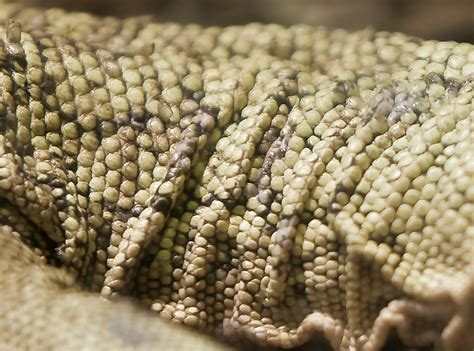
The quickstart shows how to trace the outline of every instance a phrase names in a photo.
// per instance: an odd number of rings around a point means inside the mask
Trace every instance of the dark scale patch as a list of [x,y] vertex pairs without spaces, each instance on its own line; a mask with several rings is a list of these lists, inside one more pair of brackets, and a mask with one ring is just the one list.
[[5,131],[6,133],[7,123],[7,116],[8,114],[6,106],[0,100],[0,132],[4,133]]
[[439,84],[443,86],[445,85],[445,81],[444,77],[440,74],[435,72],[431,72],[427,74],[425,78],[425,83],[426,81],[427,85],[435,84]]
[[204,99],[205,93],[203,91],[199,91],[192,94],[192,99],[196,101],[200,101],[203,97]]
[[21,155],[26,156],[32,156],[35,150],[33,145],[32,144],[28,144],[24,146],[19,150]]
[[102,203],[104,210],[104,212],[114,212],[114,214],[116,210],[119,211],[121,210],[114,201],[112,203],[106,200],[103,200]]
[[260,145],[258,146],[257,151],[260,154],[266,154],[269,150],[272,144],[278,137],[280,133],[280,129],[276,127],[272,126],[270,129],[266,131],[263,137],[263,139]]
[[66,157],[64,163],[65,163],[65,167],[66,169],[75,173],[77,170],[77,165],[78,167],[77,161],[75,158],[71,157]]
[[68,207],[71,205],[66,199],[58,199],[56,202],[56,207],[57,207],[59,211],[63,211]]
[[462,79],[456,78],[446,78],[442,75],[434,72],[429,72],[425,77],[425,81],[427,85],[426,89],[425,89],[424,93],[427,94],[427,90],[431,84],[438,84],[444,87],[447,91],[448,97],[452,98],[458,95],[459,91],[465,84],[469,84],[473,82],[473,77],[471,76]]
[[348,97],[358,95],[358,88],[356,84],[354,82],[346,80],[338,80],[336,81],[336,85],[332,90],[332,92],[337,99],[336,98],[336,103],[340,104],[344,103],[347,99]]
[[89,187],[85,188],[80,187],[82,188],[77,187],[76,190],[78,195],[79,195],[83,196],[87,198],[89,196],[90,192],[90,191]]
[[17,85],[14,94],[15,98],[18,104],[21,105],[25,106],[28,105],[29,100],[29,96],[27,88],[27,84],[25,81],[25,86],[21,86]]
[[201,108],[203,112],[207,113],[212,116],[216,118],[218,118],[217,117],[219,113],[220,109],[218,106],[207,104],[206,104],[201,107]]
[[283,158],[286,153],[288,147],[289,141],[295,130],[294,126],[287,124],[281,129],[278,138],[273,141],[265,154],[265,158],[261,170],[260,176],[256,182],[257,188],[258,199],[262,204],[267,205],[265,211],[258,214],[264,216],[270,212],[269,207],[276,198],[277,194],[270,189],[271,179],[271,168],[275,160]]
[[179,218],[181,215],[186,209],[184,205],[182,205],[187,203],[187,198],[186,196],[185,200],[178,201],[181,199],[178,200],[176,205],[174,206],[170,212],[170,216],[172,217]]
[[213,201],[217,199],[214,194],[208,193],[209,194],[205,194],[202,198],[201,201],[204,206],[209,206],[211,205]]
[[36,181],[40,184],[47,184],[51,182],[53,180],[54,176],[53,174],[49,173],[47,174],[40,174],[36,177]]
[[463,84],[463,83],[461,80],[453,78],[447,78],[446,81],[445,87],[446,87],[448,94],[448,96],[452,98],[453,97],[457,95]]
[[[230,211],[237,205],[238,201],[237,199],[230,198],[228,199],[221,199],[221,200],[226,208],[227,209]],[[230,194],[229,195],[230,197]]]
[[68,122],[73,122],[77,120],[77,113],[69,114],[64,111],[60,108],[57,112],[61,119],[61,121]]
[[170,180],[184,174],[188,173],[191,168],[191,161],[190,157],[197,151],[197,138],[200,134],[198,125],[194,124],[191,124],[183,131],[182,136],[183,140],[177,143],[170,157],[169,165],[169,169],[165,177],[165,181]]
[[168,214],[171,208],[171,199],[168,197],[163,196],[159,195],[154,195],[150,200],[150,206],[157,211],[158,211],[166,215]]
[[[142,107],[134,107],[128,112],[130,126],[139,132],[142,132],[146,127],[146,123],[149,118],[150,118],[151,114],[145,111],[146,110]],[[120,125],[120,122],[117,123]]]
[[133,208],[132,210],[125,210],[118,208],[120,209],[113,211],[116,218],[117,219],[125,223],[131,218],[135,216],[133,212]]
[[276,226],[266,223],[263,228],[262,231],[263,234],[269,236],[275,232],[276,230]]
[[365,123],[367,123],[373,118],[384,118],[389,117],[394,108],[395,102],[395,89],[391,86],[385,86],[378,91],[373,98],[366,113],[362,116]]
[[[137,217],[139,216],[144,209],[144,207],[139,205],[135,205],[131,210],[130,212],[132,216]],[[128,218],[127,219],[128,221]]]

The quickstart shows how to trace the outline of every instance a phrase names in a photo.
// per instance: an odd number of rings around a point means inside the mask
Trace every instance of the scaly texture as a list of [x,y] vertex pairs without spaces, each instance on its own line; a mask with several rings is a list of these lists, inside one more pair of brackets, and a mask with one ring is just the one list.
[[[157,316],[231,339],[243,338],[261,345],[289,348],[303,344],[317,334],[324,336],[335,350],[380,350],[392,329],[406,345],[434,345],[443,350],[466,350],[473,347],[474,270],[473,251],[474,175],[473,124],[474,52],[473,45],[419,40],[396,33],[330,31],[303,26],[287,27],[257,24],[224,28],[156,23],[146,17],[121,20],[53,10],[44,11],[3,5],[0,9],[0,199],[0,274],[0,345],[7,349],[122,348],[200,349],[195,340],[204,343],[203,350],[222,348],[179,328],[171,330]],[[133,296],[157,315],[144,315],[122,302],[104,302],[83,290],[100,292],[103,297]]]

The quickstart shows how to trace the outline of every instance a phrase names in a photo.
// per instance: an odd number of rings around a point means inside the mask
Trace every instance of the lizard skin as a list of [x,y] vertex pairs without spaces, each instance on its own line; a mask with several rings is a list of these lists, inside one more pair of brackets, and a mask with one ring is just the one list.
[[[231,339],[242,338],[263,346],[290,348],[300,346],[316,335],[323,335],[335,350],[381,350],[392,328],[405,345],[434,345],[443,350],[472,349],[473,303],[473,152],[472,143],[474,49],[469,43],[425,41],[398,33],[329,31],[323,28],[253,24],[222,28],[158,23],[144,17],[119,20],[57,10],[37,10],[2,4],[0,55],[0,241],[3,247],[0,256],[2,311],[0,343],[7,349],[60,349],[64,347],[90,349],[188,349],[204,342],[202,349],[228,348],[179,328],[171,328],[160,320],[168,320]],[[108,298],[133,297],[160,317],[143,314],[125,302],[101,301],[93,295]]]

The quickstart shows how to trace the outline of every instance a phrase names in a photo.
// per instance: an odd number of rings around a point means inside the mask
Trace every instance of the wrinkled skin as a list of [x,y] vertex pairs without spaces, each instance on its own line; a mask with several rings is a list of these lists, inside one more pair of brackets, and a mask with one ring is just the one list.
[[[335,350],[381,350],[392,330],[406,346],[432,345],[442,350],[463,350],[473,345],[474,272],[473,251],[474,150],[472,145],[474,49],[470,44],[424,41],[399,34],[333,31],[302,26],[253,25],[222,28],[161,24],[145,18],[120,20],[54,10],[23,10],[15,6],[0,7],[0,204],[0,252],[1,342],[8,349],[112,348],[131,349],[227,349],[211,340],[164,323],[165,319],[231,340],[245,340],[263,346],[290,348],[300,346],[316,336],[325,338]],[[126,295],[138,300],[139,308],[122,301]]]

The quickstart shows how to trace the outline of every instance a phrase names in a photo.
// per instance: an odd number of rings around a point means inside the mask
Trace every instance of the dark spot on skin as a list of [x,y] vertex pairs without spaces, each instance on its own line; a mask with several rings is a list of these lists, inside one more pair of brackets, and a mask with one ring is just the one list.
[[66,185],[65,181],[62,180],[57,178],[53,178],[49,183],[50,186],[56,188],[64,188]]
[[115,213],[118,219],[123,222],[127,222],[128,220],[129,219],[135,215],[132,212],[132,210],[128,211],[122,210],[123,209],[118,209]]
[[76,189],[78,194],[82,196],[87,197],[89,196],[90,190],[87,188],[83,190],[80,188],[78,188]]
[[259,216],[264,217],[266,216],[271,212],[269,207],[264,207],[261,209],[257,209],[257,211],[256,211]]
[[192,99],[196,101],[200,101],[204,96],[204,92],[200,91],[198,92],[194,92],[192,95]]
[[76,121],[77,119],[77,115],[75,113],[69,116],[68,114],[64,113],[64,111],[62,110],[58,110],[58,114],[61,119],[61,121]]
[[111,231],[111,227],[109,223],[105,222],[97,231],[99,235],[109,236],[109,235]]
[[173,168],[169,170],[164,179],[166,181],[167,181],[171,179],[176,178],[178,175],[178,170],[177,168]]
[[[104,200],[103,202],[104,212],[106,211],[111,212],[115,211],[117,209],[117,205],[116,203],[112,203],[108,201]],[[120,211],[120,209],[117,210]]]
[[130,125],[132,128],[140,132],[142,132],[145,128],[145,124],[142,122],[137,122],[136,120],[132,119]]
[[342,104],[346,101],[349,96],[354,95],[354,94],[357,90],[355,83],[345,80],[338,80],[336,81],[336,85],[332,90],[333,94],[336,96],[341,98],[342,99],[337,99],[336,103],[341,104]]
[[268,224],[265,224],[262,230],[263,234],[267,235],[271,235],[276,229],[276,227],[272,225]]
[[97,236],[97,244],[99,248],[104,248],[108,246],[109,242],[109,241],[107,237],[103,237],[99,236],[98,238]]
[[60,155],[58,151],[53,149],[49,153],[49,157],[50,155],[51,159],[62,159],[62,155],[61,154]]
[[69,206],[70,206],[69,202],[67,200],[63,199],[59,199],[55,201],[56,207],[57,207],[60,212]]
[[431,72],[427,74],[425,78],[425,81],[428,85],[433,84],[439,84],[444,86],[445,82],[444,77],[440,74],[435,72]]
[[[345,193],[350,197],[354,192],[356,184],[355,186],[355,183],[353,188],[349,188],[345,186],[341,183],[338,183],[335,188],[335,193]],[[355,165],[355,157],[352,161],[352,165]]]
[[378,93],[373,97],[369,107],[369,111],[365,114],[364,118],[367,123],[371,118],[389,117],[390,113],[393,111],[395,102],[394,97],[395,99],[395,92],[392,86],[387,86],[380,89]]
[[219,107],[217,106],[208,105],[204,105],[203,107],[202,105],[202,111],[209,114],[214,117],[217,117],[219,112]]
[[54,174],[39,174],[36,179],[38,183],[45,184],[47,184],[51,182],[54,176],[52,175]]
[[272,144],[278,137],[280,133],[280,129],[276,127],[271,127],[270,129],[265,132],[262,143],[259,145],[257,150],[259,154],[266,154],[270,148]]
[[142,211],[143,211],[144,207],[139,205],[135,205],[131,210],[131,212],[132,216],[136,216],[135,217],[139,216]]
[[263,189],[265,190],[261,190],[258,194],[258,200],[263,204],[268,205],[272,203],[274,196],[274,195],[270,189]]
[[205,206],[210,206],[211,204],[216,198],[213,194],[207,194],[202,197],[202,204]]
[[27,144],[29,145],[25,145],[21,151],[22,156],[29,156],[33,155],[34,151],[34,146],[31,144]]
[[140,132],[144,130],[146,125],[146,121],[150,115],[146,113],[146,111],[141,107],[134,107],[129,113],[129,119],[131,127]]
[[25,88],[25,87],[16,86],[16,88],[14,94],[16,101],[18,105],[28,105],[29,99],[29,95]]
[[77,170],[77,161],[74,159],[70,157],[68,157],[65,159],[65,163],[66,169],[71,171],[76,172]]
[[182,265],[184,261],[182,256],[178,255],[174,255],[172,258],[172,264],[175,266],[180,266]]
[[186,243],[186,253],[188,253],[192,251],[193,251],[194,247],[195,249],[196,244],[194,242],[190,241]]
[[179,205],[175,205],[171,211],[170,214],[172,217],[177,217],[181,216],[181,215],[185,209],[184,207]]
[[453,78],[449,78],[447,79],[446,80],[446,87],[448,94],[452,97],[458,94],[458,93],[462,86],[462,82],[457,79]]
[[171,200],[167,197],[155,195],[150,201],[150,205],[157,211],[168,214],[167,213],[169,212],[171,205]]
[[177,163],[176,164],[176,168],[179,169],[180,173],[181,174],[189,172],[189,171],[191,168],[191,160],[187,157],[185,158],[179,159]]
[[236,199],[225,199],[221,201],[223,202],[225,207],[229,210],[230,210],[234,207],[235,207],[237,203]]

